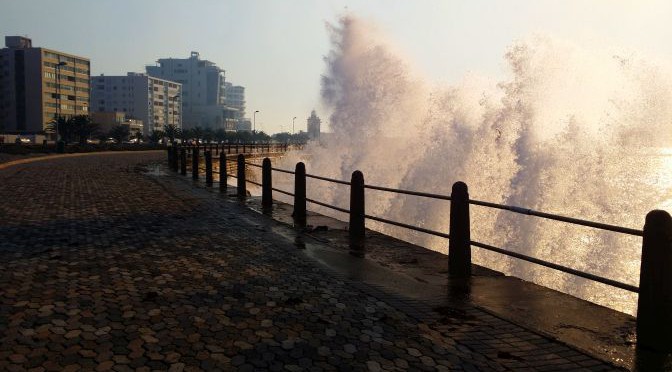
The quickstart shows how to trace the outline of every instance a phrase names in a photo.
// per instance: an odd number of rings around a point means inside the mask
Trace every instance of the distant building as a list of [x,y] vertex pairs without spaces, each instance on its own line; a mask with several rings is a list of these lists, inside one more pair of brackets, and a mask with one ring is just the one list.
[[307,120],[307,131],[309,138],[315,140],[319,139],[320,135],[321,120],[316,114],[315,110],[312,110],[311,115]]
[[156,66],[146,66],[147,75],[177,82],[182,84],[182,96],[184,123],[184,128],[192,128],[198,126],[203,128],[226,129],[227,123],[227,117],[225,97],[225,72],[212,62],[200,59],[199,53],[193,51],[190,57],[185,59],[171,58],[158,59]]
[[143,133],[143,122],[137,119],[127,118],[126,113],[122,112],[91,112],[91,118],[92,122],[99,125],[99,131],[102,133],[109,133],[112,128],[119,125],[128,127],[132,137],[137,132]]
[[252,131],[252,122],[248,119],[242,119],[237,122],[237,125],[236,130],[239,131]]
[[182,88],[180,83],[149,76],[145,74],[129,72],[126,76],[96,76],[91,79],[91,104],[93,112],[123,112],[127,118],[141,120],[143,124],[143,135],[149,135],[156,130],[163,130],[165,126],[172,124],[180,128],[182,127],[182,109],[181,102]]
[[[5,41],[6,48],[0,49],[0,131],[23,133],[42,133],[55,118],[58,112],[61,116],[89,115],[89,93],[90,61],[86,58],[49,49],[32,47],[32,39],[20,36],[6,36]],[[60,113],[56,110],[60,105]]]
[[225,104],[229,107],[236,109],[236,119],[243,119],[245,115],[246,106],[245,95],[245,88],[242,86],[233,85],[232,83],[226,82],[225,85]]

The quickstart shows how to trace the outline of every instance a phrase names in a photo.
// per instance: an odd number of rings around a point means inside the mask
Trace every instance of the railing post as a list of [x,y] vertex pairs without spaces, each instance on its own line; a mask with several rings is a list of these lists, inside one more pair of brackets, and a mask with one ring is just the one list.
[[182,175],[186,175],[187,173],[187,152],[185,148],[183,146],[180,150],[180,154],[181,162],[180,161],[181,173]]
[[167,161],[169,168],[172,168],[172,149],[169,147],[166,148],[167,154]]
[[173,162],[172,167],[174,172],[177,172],[179,169],[179,165],[180,155],[177,151],[177,145],[175,144],[173,144]]
[[296,226],[306,226],[307,219],[306,216],[306,174],[305,165],[302,161],[296,164],[295,171],[294,205],[294,207],[292,215]]
[[350,253],[351,254],[358,257],[364,257],[365,253],[365,194],[363,173],[358,170],[352,173],[351,181],[350,204],[349,227]]
[[245,160],[245,156],[242,154],[238,154],[237,161],[237,196],[242,199],[246,198],[247,194],[246,189],[246,183]]
[[468,278],[471,274],[471,257],[470,232],[469,198],[467,185],[463,182],[455,182],[452,187],[450,210],[449,255],[448,259],[449,267],[449,276],[456,278]]
[[207,150],[204,154],[205,158],[205,163],[206,181],[207,186],[211,186],[213,182],[213,178],[212,159],[212,152]]
[[227,182],[228,176],[226,156],[223,151],[220,153],[219,162],[219,184],[220,192],[226,192],[228,187]]
[[660,352],[668,353],[672,351],[672,219],[666,211],[654,210],[647,214],[643,231],[643,237],[637,318],[637,346]]
[[272,169],[271,160],[267,157],[263,159],[262,168],[262,207],[268,209],[272,208]]
[[199,147],[195,146],[192,151],[192,179],[196,180],[199,176]]

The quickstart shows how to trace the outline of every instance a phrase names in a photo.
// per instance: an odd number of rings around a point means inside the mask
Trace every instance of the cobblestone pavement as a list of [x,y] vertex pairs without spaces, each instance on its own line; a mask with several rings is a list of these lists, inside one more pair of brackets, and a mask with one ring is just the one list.
[[145,371],[154,370],[315,370],[466,370],[608,370],[614,367],[473,308],[443,310],[425,319],[408,314],[432,313],[421,304],[393,300],[380,290],[349,281],[315,263],[271,229],[275,223],[214,192],[209,192],[176,175],[144,174],[138,163],[163,160],[164,152],[154,152],[55,159],[14,166],[0,172],[0,370],[64,371],[87,370]]

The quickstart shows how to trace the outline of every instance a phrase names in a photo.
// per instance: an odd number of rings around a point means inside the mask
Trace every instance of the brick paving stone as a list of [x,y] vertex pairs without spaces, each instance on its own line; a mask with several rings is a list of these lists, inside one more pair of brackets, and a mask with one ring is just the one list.
[[13,166],[0,171],[0,287],[0,370],[68,371],[85,370],[141,371],[146,370],[192,371],[197,370],[458,370],[471,371],[502,370],[612,370],[613,366],[474,308],[466,306],[436,313],[429,304],[404,299],[381,289],[348,280],[313,261],[277,232],[296,233],[235,202],[157,165],[165,159],[164,151],[60,158]]

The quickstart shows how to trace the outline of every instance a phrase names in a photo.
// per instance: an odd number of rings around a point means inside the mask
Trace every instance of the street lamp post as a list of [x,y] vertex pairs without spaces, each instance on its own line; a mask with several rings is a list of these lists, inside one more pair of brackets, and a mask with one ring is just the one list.
[[261,111],[258,110],[254,111],[253,116],[253,132],[256,132],[256,114],[260,112]]
[[292,134],[293,134],[295,133],[294,128],[295,119],[298,117],[293,117],[292,124]]
[[66,61],[61,61],[54,66],[56,74],[56,126],[56,136],[57,148],[58,146],[58,142],[60,142],[60,138],[59,125],[61,105],[60,100],[60,71],[61,67],[67,65]]

